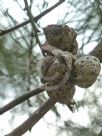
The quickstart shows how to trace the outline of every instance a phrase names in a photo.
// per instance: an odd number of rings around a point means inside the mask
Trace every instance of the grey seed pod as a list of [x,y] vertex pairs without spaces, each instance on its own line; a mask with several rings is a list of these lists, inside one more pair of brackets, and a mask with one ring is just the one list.
[[42,59],[41,64],[41,79],[42,83],[44,80],[44,78],[49,68],[52,64],[54,62],[55,58],[54,56],[46,56]]
[[78,50],[78,45],[76,40],[76,36],[77,36],[73,28],[71,28],[66,25],[62,26],[64,25],[48,25],[47,27],[43,28],[46,39],[48,43],[52,46],[54,46],[64,51],[68,51],[72,53],[72,54],[76,54]]
[[47,81],[49,83],[58,84],[56,83],[60,82],[61,79],[63,79],[63,77],[67,69],[66,66],[65,62],[59,62],[61,61],[57,58],[56,58],[49,68],[48,68],[46,73],[44,77],[45,81]]
[[[54,89],[56,89],[63,85],[69,78],[71,69],[72,69],[72,63],[74,59],[73,55],[70,53],[65,51],[57,50],[58,49],[52,51],[52,55],[55,55],[53,56],[49,56],[51,57],[47,56],[45,58],[47,59],[43,59],[41,70],[43,79],[45,79],[43,80],[49,84],[49,85],[47,89],[50,90],[50,87],[52,90],[52,85]],[[50,60],[50,59],[52,59],[51,63]]]
[[80,87],[86,88],[91,86],[96,80],[98,75],[99,75],[101,67],[99,59],[97,57],[89,55],[85,55],[85,56],[80,57],[77,59],[76,60],[74,63],[73,72],[73,76],[72,76],[74,81],[76,82],[74,83]]
[[58,89],[54,90],[48,90],[47,93],[49,97],[53,100],[55,100],[60,103],[68,105],[70,105],[73,100],[73,97],[75,93],[75,85],[69,80],[65,83],[66,84],[62,86]]

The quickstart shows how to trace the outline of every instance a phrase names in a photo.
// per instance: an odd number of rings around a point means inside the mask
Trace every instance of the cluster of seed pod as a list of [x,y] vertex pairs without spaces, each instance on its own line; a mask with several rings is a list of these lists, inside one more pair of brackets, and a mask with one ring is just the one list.
[[53,99],[61,103],[68,105],[69,107],[70,108],[75,91],[75,85],[77,85],[81,87],[86,88],[90,86],[94,83],[96,79],[99,74],[100,70],[100,62],[97,57],[96,57],[89,55],[83,55],[80,57],[75,57],[77,56],[78,46],[76,39],[76,34],[74,30],[65,25],[66,26],[60,25],[48,25],[48,26],[44,28],[44,31],[47,42],[43,45],[42,50],[43,48],[46,53],[46,56],[43,58],[41,68],[42,77],[42,81],[43,83],[47,83],[47,85],[46,89],[49,96],[53,101]]

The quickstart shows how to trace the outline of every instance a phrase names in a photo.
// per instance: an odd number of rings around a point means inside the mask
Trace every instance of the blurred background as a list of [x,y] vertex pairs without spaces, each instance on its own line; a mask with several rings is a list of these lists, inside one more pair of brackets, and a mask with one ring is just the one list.
[[[43,56],[37,43],[32,29],[31,24],[28,24],[6,35],[0,37],[0,107],[1,107],[17,97],[20,96],[26,92],[32,90],[40,85],[40,66],[41,60]],[[74,98],[76,102],[76,108],[74,114],[64,105],[57,103],[37,124],[33,128],[31,132],[27,132],[24,136],[34,136],[32,135],[42,136],[40,135],[49,136],[97,136],[101,130],[102,124],[102,71],[96,81],[92,86],[87,89],[83,89],[76,86],[76,92]],[[65,2],[39,20],[36,25],[40,32],[38,35],[41,43],[45,43],[45,39],[43,31],[43,27],[50,24],[65,24],[69,26],[74,28],[77,34],[77,40],[79,47],[79,52],[88,54],[97,44],[101,40],[102,36],[102,0],[73,0],[65,0]],[[0,134],[2,136],[7,133],[11,131],[23,122],[35,110],[43,103],[48,99],[46,92],[44,92],[29,99],[18,106],[0,116]],[[0,30],[5,30],[23,22],[28,19],[28,16],[24,5],[24,1],[18,0],[0,0]],[[29,6],[31,10],[33,15],[36,16],[48,8],[55,4],[58,0],[28,0]]]

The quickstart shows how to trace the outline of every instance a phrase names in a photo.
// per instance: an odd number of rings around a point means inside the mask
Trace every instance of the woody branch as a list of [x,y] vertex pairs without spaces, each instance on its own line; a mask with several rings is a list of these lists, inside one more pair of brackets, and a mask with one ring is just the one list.
[[56,101],[52,101],[51,99],[48,99],[42,106],[33,113],[32,114],[30,117],[19,126],[10,133],[4,136],[20,136],[27,132],[29,129],[29,132],[32,128],[44,115],[55,105]]
[[[58,2],[54,5],[43,12],[37,16],[32,19],[36,22],[44,16],[50,12],[64,2],[66,0],[59,0],[59,2]],[[19,28],[24,26],[25,25],[29,24],[31,21],[30,19],[24,22],[9,29],[5,30],[0,30],[0,36],[2,36],[15,30],[19,29]]]

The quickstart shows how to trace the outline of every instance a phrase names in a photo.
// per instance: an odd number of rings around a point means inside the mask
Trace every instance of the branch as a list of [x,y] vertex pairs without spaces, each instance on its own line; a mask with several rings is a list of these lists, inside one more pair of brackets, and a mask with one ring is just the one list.
[[34,22],[33,18],[34,18],[28,5],[28,4],[27,0],[24,0],[25,6],[25,10],[26,8],[30,21],[31,19],[31,24],[35,35],[36,43],[38,43],[41,51],[43,55],[44,57],[45,55],[45,54],[41,47],[41,44],[37,33],[38,31],[38,30]]
[[102,63],[102,39],[97,45],[89,54],[94,56],[98,57],[101,63]]
[[52,99],[48,99],[47,102],[46,102],[38,109],[25,121],[19,126],[10,133],[4,136],[20,136],[27,132],[28,130],[31,131],[32,127],[47,113],[55,104],[57,102],[50,100]]
[[19,97],[10,102],[6,105],[1,108],[0,109],[0,115],[6,112],[19,104],[23,102],[29,98],[42,92],[45,91],[45,86],[47,85],[42,85],[42,86],[35,89],[31,91],[26,93]]
[[[54,5],[40,14],[32,19],[35,21],[36,22],[41,18],[47,14],[61,4],[66,0],[59,0],[59,2],[58,2]],[[28,24],[28,22],[29,24],[31,20],[30,19],[24,22],[9,29],[5,30],[0,30],[0,36],[2,36],[8,33],[18,29],[18,28],[23,27],[23,26]]]
[[99,134],[98,135],[98,136],[102,136],[102,129]]

